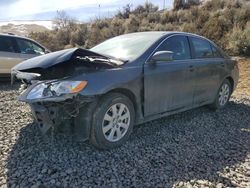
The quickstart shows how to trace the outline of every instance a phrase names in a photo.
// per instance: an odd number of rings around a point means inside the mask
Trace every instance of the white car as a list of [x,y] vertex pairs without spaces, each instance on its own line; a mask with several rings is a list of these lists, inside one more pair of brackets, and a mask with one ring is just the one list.
[[14,35],[12,34],[0,34],[0,77],[10,77],[11,72],[11,68],[12,68],[19,63],[25,60],[41,55],[45,54],[50,52],[50,51],[40,44],[31,39]]

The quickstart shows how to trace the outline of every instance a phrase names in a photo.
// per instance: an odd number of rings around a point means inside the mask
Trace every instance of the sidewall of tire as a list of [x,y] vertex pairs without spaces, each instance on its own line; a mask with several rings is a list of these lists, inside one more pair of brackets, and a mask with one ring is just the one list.
[[[127,141],[129,137],[132,132],[134,124],[135,116],[134,106],[132,102],[131,102],[129,98],[122,94],[116,93],[110,93],[103,97],[100,101],[93,116],[92,126],[91,137],[91,142],[92,144],[100,149],[109,149],[117,147],[123,144]],[[112,105],[117,103],[121,103],[125,104],[128,108],[130,112],[130,124],[128,129],[125,135],[119,141],[115,142],[111,142],[106,139],[103,133],[102,126],[104,116],[106,112]]]
[[[230,82],[226,79],[227,80],[224,80],[222,84],[221,84],[217,93],[216,98],[214,102],[211,106],[212,108],[216,110],[217,109],[221,109],[225,107],[228,103],[228,102],[230,99],[232,92],[232,87]],[[219,103],[219,93],[221,89],[221,88],[225,83],[228,84],[229,88],[229,96],[227,101],[225,105],[221,106]]]

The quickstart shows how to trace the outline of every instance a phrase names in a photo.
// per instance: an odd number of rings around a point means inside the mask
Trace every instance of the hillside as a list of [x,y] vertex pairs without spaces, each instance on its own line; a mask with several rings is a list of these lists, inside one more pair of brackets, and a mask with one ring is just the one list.
[[32,32],[29,36],[43,44],[53,51],[76,46],[81,46],[85,48],[89,48],[109,38],[126,33],[155,30],[158,31],[170,31],[174,30],[181,31],[190,32],[202,35],[216,42],[222,49],[226,50],[229,55],[237,55],[250,56],[250,2],[246,0],[212,0],[210,1],[206,1],[200,5],[180,7],[174,6],[174,10],[164,10],[159,11],[158,7],[151,3],[148,3],[132,8],[131,5],[127,5],[112,18],[104,19],[98,19],[94,20],[90,23],[80,24],[76,21],[70,18],[64,13],[60,13],[54,21],[56,24],[55,30],[40,32]]
[[30,20],[32,21],[10,21],[8,22],[4,21],[0,21],[0,33],[13,33],[17,35],[26,36],[27,36],[32,32],[43,32],[52,29],[52,21],[36,21]]

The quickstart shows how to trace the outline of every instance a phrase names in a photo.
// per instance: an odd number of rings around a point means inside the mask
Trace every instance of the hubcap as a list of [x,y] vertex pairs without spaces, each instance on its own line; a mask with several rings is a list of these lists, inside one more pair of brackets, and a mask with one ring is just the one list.
[[130,112],[128,108],[125,104],[121,103],[116,103],[109,108],[105,114],[104,117],[102,125],[102,130],[105,137],[108,141],[113,142],[119,141],[126,133],[129,127],[130,121]]
[[229,85],[225,83],[226,84],[223,84],[220,90],[219,95],[219,100],[218,98],[220,106],[224,106],[227,102],[229,98],[230,92]]

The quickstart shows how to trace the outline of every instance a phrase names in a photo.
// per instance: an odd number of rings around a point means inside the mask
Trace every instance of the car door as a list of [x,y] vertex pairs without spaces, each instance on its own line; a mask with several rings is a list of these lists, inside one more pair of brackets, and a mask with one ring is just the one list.
[[0,36],[0,73],[1,75],[8,74],[6,75],[10,74],[10,72],[11,68],[20,62],[21,62],[21,59],[19,57],[17,46],[16,47],[15,42],[12,37],[4,36]]
[[219,67],[224,66],[224,62],[223,58],[219,57],[213,51],[211,44],[208,40],[198,37],[189,37],[193,55],[195,63],[196,74],[196,78],[194,92],[194,104],[196,105],[200,105],[210,103],[214,98],[217,92],[219,82],[220,78],[220,73]]
[[35,43],[29,40],[21,38],[17,38],[15,39],[19,50],[20,56],[20,58],[26,60],[24,59],[29,59],[37,56],[45,54],[45,49],[41,47]]
[[194,76],[195,75],[194,64],[191,58],[191,54],[188,40],[187,36],[179,35],[168,37],[157,49],[156,49],[154,53],[158,51],[173,51],[173,60],[164,62],[164,61],[154,63],[150,63],[150,60],[144,64],[144,110],[145,116],[152,115],[169,111],[172,111],[187,107],[191,107],[193,102]]

